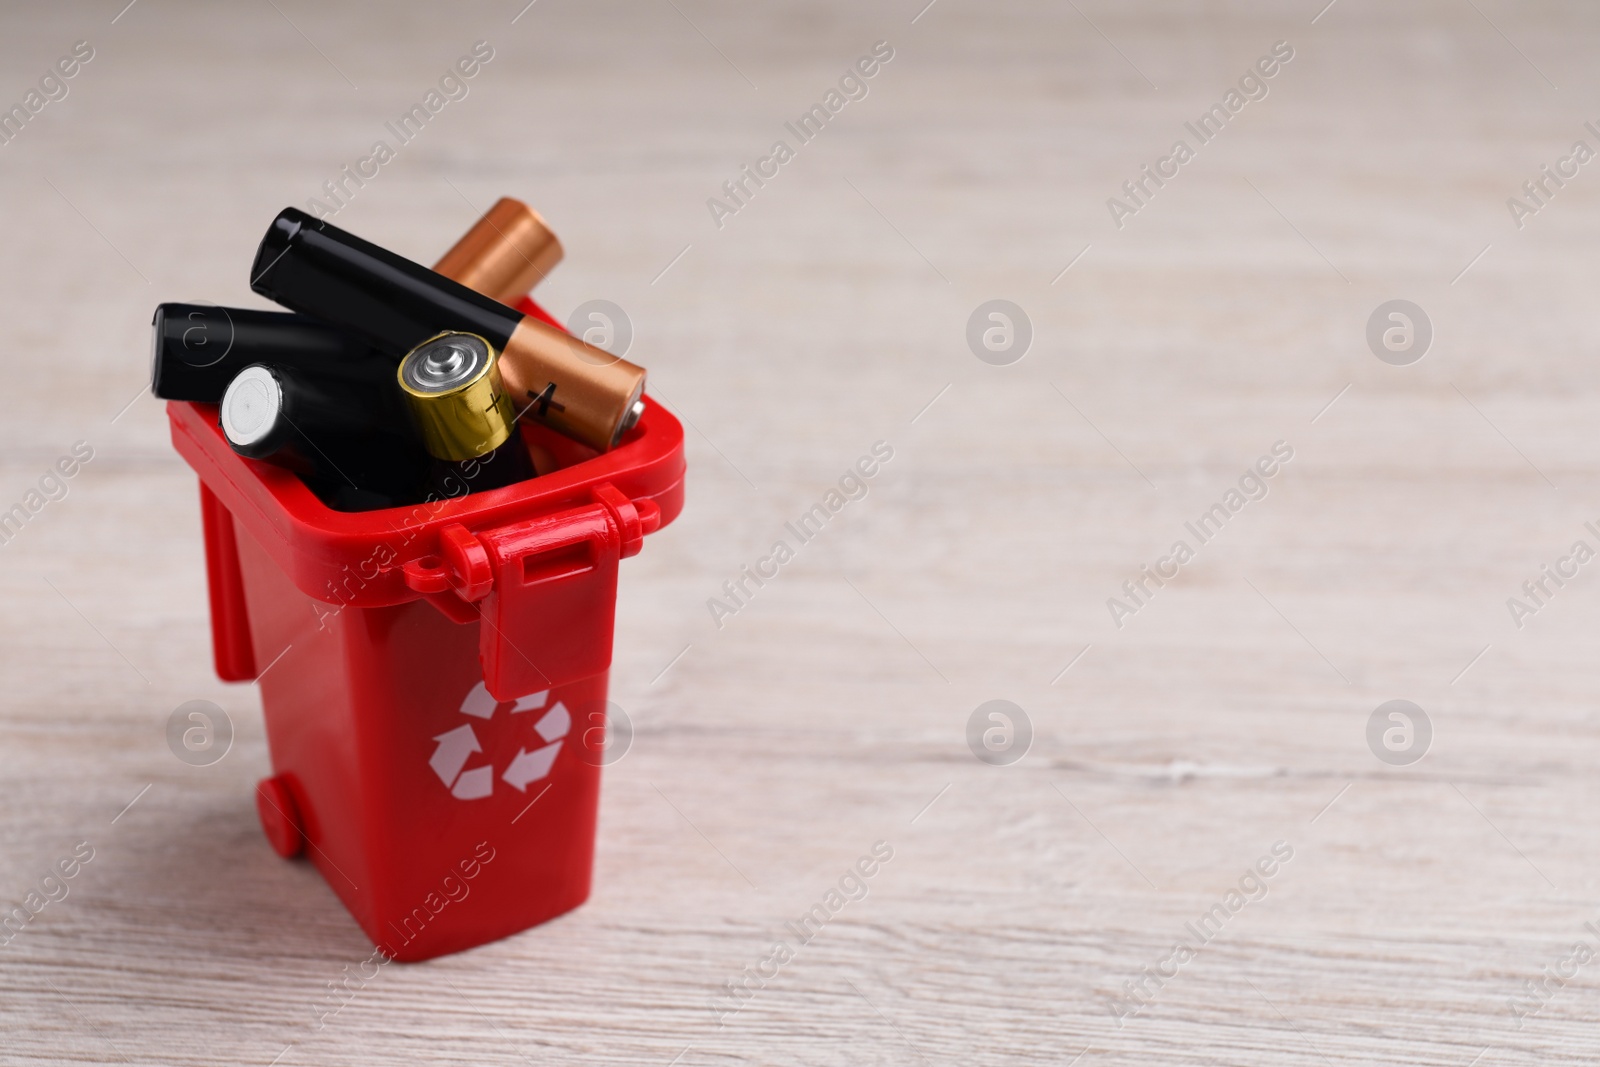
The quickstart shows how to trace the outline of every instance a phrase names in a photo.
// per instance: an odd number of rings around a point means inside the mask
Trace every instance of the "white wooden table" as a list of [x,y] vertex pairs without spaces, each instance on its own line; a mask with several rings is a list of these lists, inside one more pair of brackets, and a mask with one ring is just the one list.
[[[1586,164],[1518,225],[1506,201],[1596,133],[1595,10],[1581,3],[1446,2],[1016,3],[735,4],[708,0],[348,5],[111,3],[9,9],[0,19],[0,105],[16,102],[81,39],[95,54],[0,152],[0,305],[10,332],[0,410],[0,512],[20,502],[79,440],[94,457],[1,548],[5,680],[0,696],[0,906],[15,908],[83,841],[94,854],[0,953],[0,1063],[224,1064],[522,1063],[711,1064],[1578,1064],[1600,1057],[1597,997],[1600,907],[1597,824],[1599,564],[1584,567],[1516,626],[1506,602],[1600,523],[1600,363],[1595,359],[1600,169]],[[338,214],[339,224],[426,261],[502,193],[542,209],[569,249],[540,295],[556,315],[598,298],[626,308],[654,392],[689,425],[688,510],[624,567],[611,693],[637,727],[632,750],[606,773],[594,898],[576,913],[507,941],[423,965],[390,967],[320,1026],[323,996],[371,947],[312,868],[274,857],[258,831],[251,791],[268,766],[257,695],[213,679],[195,488],[144,385],[149,311],[161,299],[250,304],[246,263],[267,220],[355,162],[480,39],[494,57]],[[880,439],[894,450],[869,487],[719,629],[707,604]],[[894,857],[739,1010],[719,1021],[714,1001],[880,840]],[[167,750],[167,716],[191,698],[226,708],[237,738],[220,763],[192,768]],[[1435,335],[1420,362],[1390,366],[1368,349],[1368,316],[1393,298],[1420,305]],[[991,366],[968,348],[968,316],[992,298],[1020,305],[1034,334],[1021,361]],[[1018,704],[1034,735],[1023,759],[992,767],[968,748],[968,717],[991,699]],[[1375,708],[1413,700],[1432,725],[1426,756],[1406,766],[1380,760],[1366,738]],[[1294,456],[1203,546],[1186,529],[1281,440]],[[786,131],[881,40],[894,55],[808,144]],[[1206,144],[1187,130],[1282,40],[1294,55]],[[1198,550],[1118,628],[1106,603],[1182,539]],[[795,152],[718,227],[706,202],[782,138]],[[1148,163],[1170,171],[1117,226],[1107,202]],[[1182,137],[1194,158],[1162,165]]]

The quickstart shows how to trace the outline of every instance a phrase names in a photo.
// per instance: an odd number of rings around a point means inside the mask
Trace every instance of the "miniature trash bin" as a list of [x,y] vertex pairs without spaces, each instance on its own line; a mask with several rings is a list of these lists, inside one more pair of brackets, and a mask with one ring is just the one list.
[[[557,470],[514,485],[417,506],[355,513],[331,511],[291,472],[234,454],[219,430],[216,406],[174,401],[167,405],[174,446],[200,477],[215,666],[224,681],[259,680],[273,773],[258,786],[257,805],[268,840],[282,856],[306,855],[376,945],[394,960],[419,960],[493,941],[581,905],[590,889],[619,560],[639,551],[645,536],[676,517],[682,506],[684,465],[680,422],[648,398],[643,416],[618,446],[603,455],[538,425],[521,426],[525,441]],[[523,310],[548,318],[528,300]]]

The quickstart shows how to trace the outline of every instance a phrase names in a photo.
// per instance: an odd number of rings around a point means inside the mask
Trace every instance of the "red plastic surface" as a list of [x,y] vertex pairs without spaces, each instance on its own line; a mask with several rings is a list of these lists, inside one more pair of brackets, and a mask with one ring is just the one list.
[[418,960],[471,947],[527,928],[579,905],[589,893],[618,560],[637,551],[645,535],[677,516],[683,500],[682,426],[653,402],[617,449],[601,455],[534,425],[523,436],[549,473],[517,485],[414,508],[358,513],[330,511],[290,472],[236,456],[219,433],[214,406],[172,402],[167,406],[175,447],[200,476],[216,666],[224,680],[260,680],[273,773],[257,792],[265,830],[280,853],[301,848],[373,941],[395,960]]
[[208,580],[213,637],[214,666],[219,677],[225,681],[252,681],[256,674],[231,516],[202,481],[200,488],[200,502],[206,549]]
[[270,845],[283,858],[293,858],[304,851],[305,839],[292,792],[284,780],[275,777],[261,780],[257,786],[256,799],[259,820]]

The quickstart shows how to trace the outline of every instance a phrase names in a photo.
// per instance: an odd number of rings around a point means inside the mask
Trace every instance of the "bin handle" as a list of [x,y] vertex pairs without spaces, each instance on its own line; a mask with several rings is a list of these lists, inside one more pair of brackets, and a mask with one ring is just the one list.
[[[402,571],[406,586],[422,595],[449,618],[458,623],[469,622],[478,617],[476,610],[465,606],[483,600],[493,590],[494,576],[488,550],[478,538],[459,523],[450,523],[439,530],[439,553],[412,560],[403,565]],[[592,499],[610,513],[621,536],[620,556],[624,558],[637,554],[642,547],[644,536],[661,528],[661,512],[658,504],[651,498],[633,500],[609,483],[601,483],[592,487]]]

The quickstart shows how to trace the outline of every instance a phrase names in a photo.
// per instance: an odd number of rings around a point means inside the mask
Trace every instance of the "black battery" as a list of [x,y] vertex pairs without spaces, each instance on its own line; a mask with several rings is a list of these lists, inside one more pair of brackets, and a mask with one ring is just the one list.
[[443,499],[508,486],[534,477],[536,472],[520,433],[514,433],[509,440],[486,455],[463,461],[433,460],[424,485],[426,495],[432,499]]
[[335,323],[398,358],[426,339],[445,331],[460,331],[484,337],[498,351],[502,351],[524,316],[519,312],[375,244],[291,207],[279,213],[260,244],[250,275],[253,291],[297,312]]
[[380,391],[347,382],[318,378],[293,369],[257,363],[241,370],[223,393],[218,420],[231,447],[242,456],[270,461],[295,472],[324,502],[338,510],[358,511],[421,502],[434,463]]
[[252,364],[265,363],[321,376],[382,387],[392,378],[397,360],[346,332],[305,316],[291,313],[184,303],[163,303],[156,308],[152,323],[151,384],[156,398],[217,403],[236,374]]

